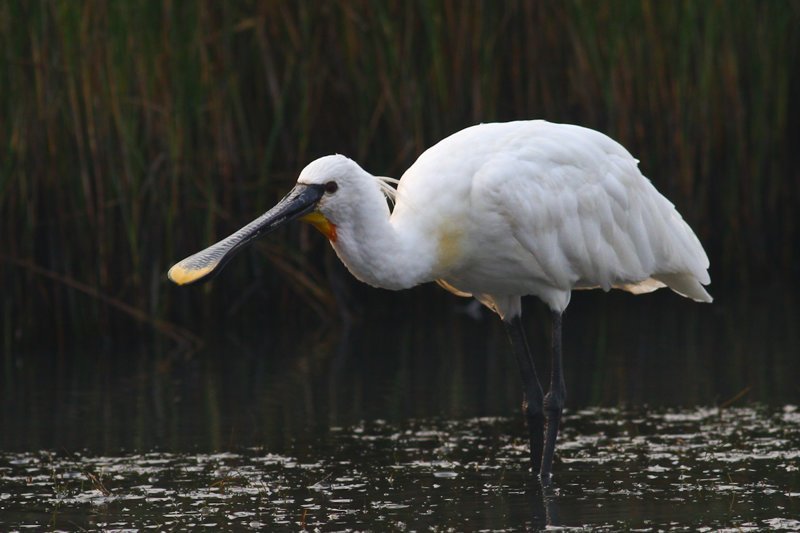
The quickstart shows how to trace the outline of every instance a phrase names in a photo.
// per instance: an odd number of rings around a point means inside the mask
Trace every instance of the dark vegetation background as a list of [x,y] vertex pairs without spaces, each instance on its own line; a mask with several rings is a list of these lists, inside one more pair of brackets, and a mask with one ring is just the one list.
[[211,243],[263,212],[291,186],[302,166],[317,156],[337,152],[351,156],[373,173],[397,177],[427,147],[456,130],[478,122],[539,118],[594,127],[620,141],[640,160],[643,172],[673,201],[703,242],[711,258],[712,292],[718,299],[742,291],[796,291],[800,236],[800,161],[797,94],[800,89],[800,3],[775,1],[597,2],[438,1],[432,2],[1,1],[0,12],[0,310],[4,352],[51,344],[62,347],[99,336],[192,340],[212,334],[208,324],[252,319],[268,323],[322,321],[386,302],[402,313],[448,294],[424,288],[402,296],[356,287],[337,265],[323,239],[299,224],[243,253],[209,289],[180,289],[170,286],[164,273],[175,261]]

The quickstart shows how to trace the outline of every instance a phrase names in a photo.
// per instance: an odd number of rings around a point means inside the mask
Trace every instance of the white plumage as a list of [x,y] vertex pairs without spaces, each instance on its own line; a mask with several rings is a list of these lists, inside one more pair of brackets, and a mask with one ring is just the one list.
[[[173,266],[168,276],[178,284],[188,284],[213,275],[242,245],[290,220],[300,219],[315,225],[328,237],[340,258],[357,278],[376,287],[400,290],[433,280],[457,295],[473,296],[502,316],[522,375],[525,399],[523,404],[530,431],[531,463],[543,482],[549,484],[557,435],[566,392],[561,363],[561,321],[573,289],[618,288],[639,294],[665,286],[696,301],[712,302],[702,285],[709,284],[708,258],[694,233],[674,208],[638,170],[637,162],[622,146],[599,132],[576,126],[554,124],[539,120],[477,125],[458,132],[425,151],[399,181],[373,176],[343,155],[326,156],[309,164],[301,173],[295,188],[275,207],[229,237]],[[521,323],[521,296],[536,295],[551,308],[552,330],[551,390],[544,396]],[[391,213],[386,197],[396,203]],[[396,192],[389,184],[398,183]]]
[[558,312],[567,307],[572,289],[619,288],[635,293],[648,292],[667,285],[680,294],[699,301],[712,301],[702,284],[709,284],[707,257],[696,236],[675,209],[638,170],[637,162],[622,146],[601,133],[585,128],[537,120],[477,125],[458,132],[426,150],[401,178],[391,216],[382,197],[381,183],[344,156],[328,156],[313,162],[300,174],[299,184],[324,183],[335,177],[341,192],[321,200],[317,209],[336,226],[337,240],[332,243],[340,258],[357,278],[376,287],[400,289],[435,280],[458,295],[474,295],[505,318],[519,313],[521,295],[536,295]]

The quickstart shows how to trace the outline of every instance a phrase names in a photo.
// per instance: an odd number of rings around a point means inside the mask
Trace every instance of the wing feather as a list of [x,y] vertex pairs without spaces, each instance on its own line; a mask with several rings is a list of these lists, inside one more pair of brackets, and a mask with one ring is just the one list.
[[640,172],[636,160],[620,145],[600,133],[577,127],[566,127],[568,131],[557,128],[550,131],[551,137],[532,149],[500,153],[485,163],[476,175],[479,194],[485,196],[489,208],[500,213],[516,239],[529,254],[533,276],[540,276],[540,281],[563,290],[582,287],[620,288],[634,293],[649,292],[666,284],[683,295],[706,301],[711,299],[700,284],[708,283],[708,259],[697,238],[675,209]]
[[567,306],[572,288],[619,288],[637,293],[651,291],[665,284],[682,294],[705,301],[712,299],[700,285],[709,283],[707,257],[696,236],[674,208],[639,171],[638,162],[622,146],[601,133],[582,127],[535,121],[509,123],[480,125],[462,130],[427,150],[401,178],[392,217],[394,224],[418,227],[423,235],[433,230],[442,217],[453,220],[470,235],[464,253],[471,260],[438,276],[450,280],[464,292],[482,296],[485,303],[491,299],[498,308],[513,310],[521,285],[528,294],[536,294],[556,310]]

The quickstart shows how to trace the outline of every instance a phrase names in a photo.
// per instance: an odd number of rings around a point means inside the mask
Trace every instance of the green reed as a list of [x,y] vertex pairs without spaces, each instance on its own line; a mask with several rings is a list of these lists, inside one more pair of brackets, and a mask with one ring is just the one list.
[[288,238],[275,238],[225,273],[242,298],[220,291],[178,291],[167,285],[164,273],[171,263],[233,230],[268,207],[310,159],[333,151],[351,155],[377,174],[398,175],[423,149],[447,134],[476,122],[538,117],[596,127],[622,142],[640,159],[643,171],[672,199],[708,247],[715,286],[745,284],[757,278],[787,276],[797,272],[798,217],[794,213],[800,194],[796,92],[800,83],[799,10],[797,3],[744,1],[630,2],[459,2],[229,2],[197,1],[149,2],[53,1],[27,2],[6,0],[0,3],[0,266],[5,308],[14,308],[3,327],[18,339],[32,339],[46,328],[62,341],[70,335],[138,322],[180,336],[189,333],[167,322],[218,316],[251,300],[304,301],[319,317],[337,314],[320,259],[325,244],[296,228]]

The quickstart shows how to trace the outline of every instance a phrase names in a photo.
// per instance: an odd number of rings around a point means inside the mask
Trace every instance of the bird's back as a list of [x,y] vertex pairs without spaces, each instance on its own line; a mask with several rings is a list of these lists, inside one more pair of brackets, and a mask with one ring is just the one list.
[[394,224],[415,226],[420,233],[437,238],[449,249],[437,275],[463,292],[496,296],[535,294],[555,308],[566,307],[571,289],[600,287],[607,290],[614,287],[636,292],[648,292],[666,284],[678,293],[700,301],[712,301],[701,285],[709,283],[708,258],[694,233],[674,208],[638,170],[637,162],[624,147],[601,133],[585,128],[537,120],[477,125],[446,138],[423,153],[401,178],[392,219]]

